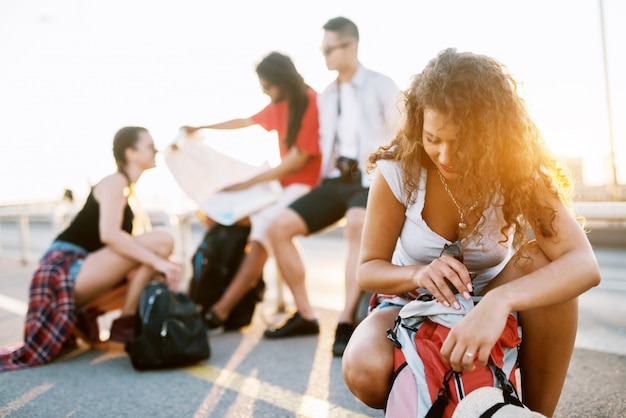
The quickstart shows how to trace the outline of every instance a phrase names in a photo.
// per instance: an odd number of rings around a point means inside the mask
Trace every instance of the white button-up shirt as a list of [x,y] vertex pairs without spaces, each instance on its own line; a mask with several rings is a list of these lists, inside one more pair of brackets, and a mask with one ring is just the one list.
[[[377,150],[380,146],[388,144],[392,139],[400,123],[402,106],[398,87],[390,77],[368,69],[360,64],[350,83],[354,88],[355,98],[358,105],[357,118],[359,125],[358,130],[358,159],[359,167],[362,173],[362,183],[363,187],[369,187],[371,180],[370,176],[365,175],[369,155]],[[335,140],[339,123],[338,106],[338,82],[333,82],[327,86],[323,92],[318,95],[318,104],[320,123],[320,146],[322,154],[321,178],[330,178],[338,176],[338,171],[335,166],[336,156]],[[343,113],[345,104],[341,103]]]

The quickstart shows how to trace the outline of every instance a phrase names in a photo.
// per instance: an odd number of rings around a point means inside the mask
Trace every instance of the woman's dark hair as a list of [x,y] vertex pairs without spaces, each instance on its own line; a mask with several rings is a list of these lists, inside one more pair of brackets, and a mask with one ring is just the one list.
[[116,132],[113,142],[113,153],[118,170],[119,171],[126,175],[124,169],[127,163],[125,153],[126,149],[135,147],[139,139],[139,134],[142,132],[147,132],[146,128],[134,126],[128,126],[122,128]]
[[282,138],[285,142],[289,150],[296,142],[297,135],[301,127],[303,116],[309,103],[307,92],[309,88],[301,76],[296,69],[291,59],[287,56],[277,52],[271,52],[257,65],[256,72],[258,77],[273,85],[278,86],[288,102],[288,120],[286,137]]

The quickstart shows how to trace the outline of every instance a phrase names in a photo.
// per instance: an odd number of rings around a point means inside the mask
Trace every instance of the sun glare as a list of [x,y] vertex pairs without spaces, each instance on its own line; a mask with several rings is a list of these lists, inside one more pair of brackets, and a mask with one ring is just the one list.
[[[611,181],[608,121],[597,2],[518,0],[514,6],[493,0],[430,2],[399,0],[383,7],[372,0],[323,1],[306,3],[271,0],[262,3],[250,2],[247,17],[234,21],[231,16],[240,16],[240,2],[222,2],[218,8],[210,2],[181,3],[174,6],[142,0],[130,3],[117,0],[105,3],[70,0],[63,2],[6,0],[0,3],[0,56],[7,57],[0,69],[0,112],[3,116],[2,152],[0,156],[0,202],[58,198],[67,187],[80,196],[86,194],[90,185],[114,168],[109,144],[115,131],[126,124],[148,127],[159,149],[169,145],[182,125],[204,124],[253,115],[267,103],[254,72],[255,65],[268,51],[277,50],[290,55],[307,83],[320,92],[335,76],[327,70],[319,49],[324,21],[340,14],[355,20],[360,30],[359,56],[364,65],[391,76],[402,89],[439,50],[449,47],[492,55],[507,65],[522,84],[532,113],[554,153],[571,160],[583,159],[581,178],[590,186]],[[626,183],[626,119],[617,116],[626,114],[626,83],[621,76],[626,70],[624,56],[626,1],[605,0],[607,51],[611,84],[614,148],[619,183]],[[210,133],[206,142],[245,161],[278,161],[274,135],[255,129],[233,134]],[[167,200],[162,194],[177,198],[181,193],[162,164],[146,177],[145,191],[159,201]],[[277,15],[272,10],[279,6],[284,13]],[[517,13],[513,20],[510,12],[514,7]],[[440,30],[444,18],[447,30]],[[561,19],[567,8],[568,19]]]

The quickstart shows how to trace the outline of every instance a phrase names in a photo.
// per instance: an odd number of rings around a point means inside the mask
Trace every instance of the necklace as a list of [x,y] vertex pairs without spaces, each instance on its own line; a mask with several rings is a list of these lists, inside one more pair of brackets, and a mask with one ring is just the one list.
[[[457,209],[459,214],[460,220],[458,224],[459,229],[463,230],[468,226],[465,220],[465,216],[466,212],[462,210],[460,205],[452,193],[445,179],[439,170],[437,170],[440,180],[446,191]],[[478,199],[470,207],[467,212],[469,212],[476,208],[478,204]]]

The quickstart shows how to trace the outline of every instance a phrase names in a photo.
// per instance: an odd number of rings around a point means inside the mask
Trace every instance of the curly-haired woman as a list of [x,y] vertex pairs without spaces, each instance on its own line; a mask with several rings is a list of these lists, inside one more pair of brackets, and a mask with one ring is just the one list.
[[[428,293],[444,305],[459,308],[454,289],[467,300],[472,292],[485,297],[451,331],[441,350],[442,357],[457,371],[474,370],[475,364],[486,365],[491,349],[500,336],[510,312],[517,311],[523,332],[520,360],[524,402],[532,409],[551,417],[558,402],[574,345],[577,326],[577,296],[600,282],[599,268],[587,237],[569,208],[570,185],[565,174],[547,148],[517,91],[517,83],[501,63],[490,57],[448,48],[430,61],[423,71],[415,76],[405,94],[406,120],[392,143],[371,156],[371,163],[378,168],[370,193],[360,256],[358,282],[363,289],[378,293],[379,304],[354,332],[343,358],[344,377],[351,391],[365,403],[378,409],[385,406],[393,371],[393,345],[387,340],[385,330],[391,328],[400,308],[417,295]],[[464,264],[450,256],[440,256],[443,247],[458,241],[464,254]],[[473,283],[468,270],[477,273]]]

